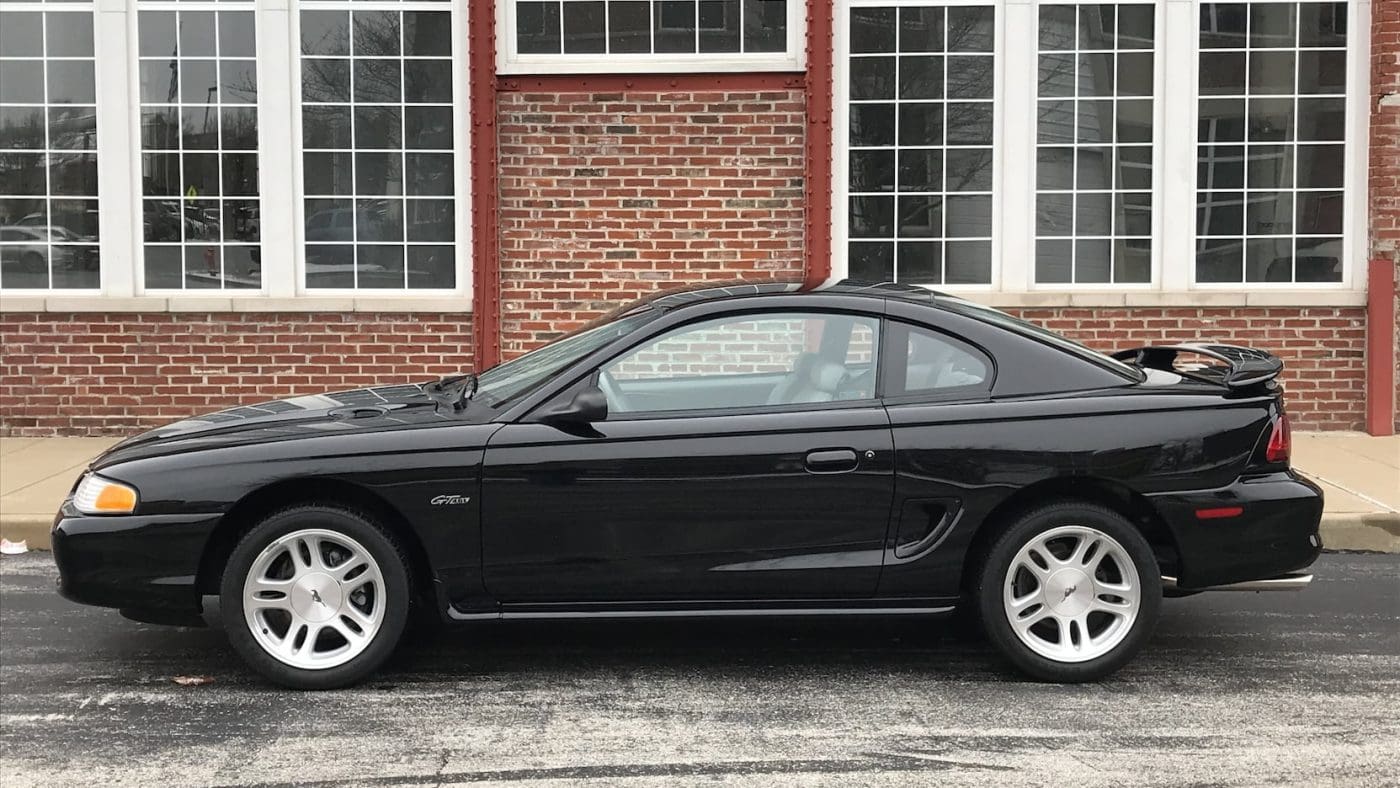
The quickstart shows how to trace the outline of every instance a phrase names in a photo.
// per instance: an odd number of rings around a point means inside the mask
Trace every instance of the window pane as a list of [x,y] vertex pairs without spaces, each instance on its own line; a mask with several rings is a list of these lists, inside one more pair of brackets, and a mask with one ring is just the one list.
[[[650,52],[651,36],[650,2],[613,2],[609,8],[608,27],[608,45],[611,52],[625,53]],[[702,13],[705,6],[710,4],[702,3]]]
[[680,328],[625,354],[602,369],[610,413],[662,412],[807,405],[874,398],[874,361],[878,356],[879,320],[861,316],[776,313],[739,318],[722,318]]
[[516,31],[518,51],[522,54],[556,54],[562,51],[560,3],[556,0],[548,2],[529,2],[521,1],[516,3]]
[[[787,20],[787,0],[744,0],[743,43],[745,52],[782,52],[786,50]],[[712,51],[705,48],[702,40],[701,51]]]
[[895,186],[895,177],[894,152],[887,150],[861,150],[851,152],[849,157],[850,175],[850,187],[853,192],[891,192]]
[[1344,222],[1342,183],[1346,156],[1346,3],[1253,2],[1248,4],[1206,3],[1201,6],[1200,79],[1197,220],[1196,280],[1206,282],[1281,282],[1340,281],[1340,242],[1333,243]]
[[[853,278],[935,284],[944,282],[989,283],[992,194],[994,181],[992,146],[994,135],[994,61],[991,52],[993,7],[859,7],[848,10],[850,27],[849,89],[852,99],[899,99],[899,103],[855,103],[850,106],[849,144],[862,150],[850,150],[849,190],[853,193],[899,191],[900,197],[852,196],[848,220],[848,269]],[[970,239],[946,244],[948,238]]]
[[[143,80],[141,122],[143,194],[161,197],[143,203],[145,286],[151,289],[257,288],[261,286],[258,137],[255,17],[250,4],[231,5],[230,11],[143,10],[138,14],[139,68]],[[306,27],[303,34],[315,35],[314,26]]]
[[[457,184],[453,107],[461,84],[452,58],[452,11],[391,9],[364,10],[347,2],[348,11],[301,11],[304,32],[308,18],[328,33],[316,40],[334,39],[348,17],[355,33],[341,45],[304,45],[302,60],[302,160],[305,287],[312,289],[378,289],[451,288],[456,286]],[[537,43],[552,35],[556,53],[563,22],[559,3],[517,3],[521,42],[527,30],[540,31]]]
[[900,355],[906,365],[902,375],[892,370],[889,377],[895,380],[903,379],[904,383],[895,394],[936,393],[951,393],[961,390],[983,390],[990,387],[990,367],[984,356],[970,347],[948,336],[921,328],[908,327],[906,351]]
[[598,0],[591,2],[566,2],[563,6],[562,22],[563,26],[563,52],[568,53],[602,53],[607,51],[607,38],[605,26],[605,2]]
[[0,253],[0,289],[94,289],[100,286],[98,222],[94,44],[92,9],[16,11],[0,4],[0,132]]
[[[895,59],[886,57],[865,57],[850,59],[851,78],[849,98],[853,100],[890,99],[895,97]],[[940,96],[931,94],[941,91],[942,68],[940,63],[936,71],[936,83],[926,76],[918,76],[928,70],[919,66],[912,69],[912,74],[902,77],[900,87],[902,98],[935,98]]]
[[413,56],[427,56],[448,57],[452,56],[452,37],[451,16],[449,12],[441,11],[406,11],[403,16],[404,55]]
[[691,53],[696,51],[697,43],[697,15],[698,9],[695,0],[657,0],[654,5],[654,51],[660,53]]
[[1152,157],[1156,72],[1154,48],[1155,5],[1119,5],[1099,3],[1040,7],[1039,94],[1056,98],[1040,101],[1037,114],[1036,282],[1050,284],[1146,282],[1149,273],[1153,178]]

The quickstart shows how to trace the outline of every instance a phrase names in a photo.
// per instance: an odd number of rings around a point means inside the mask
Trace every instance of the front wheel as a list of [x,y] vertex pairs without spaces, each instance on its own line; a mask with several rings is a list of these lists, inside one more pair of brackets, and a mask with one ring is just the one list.
[[1001,652],[1020,669],[1038,679],[1059,682],[1091,681],[1110,674],[1126,664],[1149,639],[1159,613],[1162,595],[1160,573],[1150,546],[1138,530],[1115,512],[1091,503],[1068,502],[1047,506],[1024,515],[997,540],[984,563],[977,587],[977,601],[984,629]]
[[232,551],[221,585],[221,600],[229,642],[251,667],[276,684],[302,689],[326,689],[354,684],[368,676],[390,656],[399,640],[408,617],[410,588],[407,559],[393,537],[362,514],[328,506],[301,506],[275,513],[251,529]]

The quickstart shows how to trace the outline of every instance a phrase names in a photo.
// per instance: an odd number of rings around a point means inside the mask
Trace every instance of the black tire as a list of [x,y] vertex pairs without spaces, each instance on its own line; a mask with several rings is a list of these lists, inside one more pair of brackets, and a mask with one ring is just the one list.
[[21,258],[21,269],[28,273],[45,273],[47,269],[44,256],[36,252],[31,251],[24,254]]
[[[376,671],[392,654],[399,642],[410,614],[411,581],[408,557],[393,535],[374,522],[367,514],[331,505],[311,504],[284,509],[265,518],[242,537],[231,553],[222,578],[220,596],[225,631],[232,646],[250,667],[270,681],[289,688],[312,690],[339,688],[358,683]],[[384,617],[379,629],[361,652],[344,664],[321,669],[306,669],[287,664],[268,653],[255,639],[244,614],[243,588],[247,576],[260,554],[276,539],[300,530],[313,528],[336,532],[356,541],[370,553],[378,565],[384,582]]]
[[[1000,653],[1021,671],[1038,680],[1062,683],[1094,681],[1111,674],[1131,660],[1150,638],[1160,612],[1162,595],[1160,571],[1150,546],[1141,533],[1121,515],[1105,507],[1083,501],[1061,501],[1030,511],[1015,521],[993,544],[980,570],[973,593],[985,632]],[[1034,652],[1013,630],[1003,598],[1004,583],[1014,560],[1022,548],[1039,535],[1063,526],[1082,526],[1102,532],[1120,545],[1136,571],[1140,587],[1138,611],[1126,635],[1106,653],[1088,661],[1074,662],[1055,660]]]

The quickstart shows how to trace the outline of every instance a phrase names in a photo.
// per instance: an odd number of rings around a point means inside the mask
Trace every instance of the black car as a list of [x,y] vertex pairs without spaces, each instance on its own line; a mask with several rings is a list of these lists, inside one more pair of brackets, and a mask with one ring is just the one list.
[[291,398],[194,417],[126,440],[96,460],[61,507],[52,536],[63,595],[151,623],[200,624],[204,595],[218,595],[225,628],[236,650],[265,677],[291,687],[326,688],[362,680],[390,656],[415,606],[450,622],[521,618],[943,614],[960,607],[975,613],[999,651],[1031,676],[1060,682],[1096,679],[1124,665],[1148,640],[1164,597],[1213,588],[1296,588],[1320,551],[1321,491],[1289,468],[1289,429],[1277,381],[1282,362],[1260,350],[1218,345],[1147,348],[1106,356],[1000,312],[925,289],[846,282],[814,289],[778,282],[669,292],[628,305],[589,327],[473,377]]

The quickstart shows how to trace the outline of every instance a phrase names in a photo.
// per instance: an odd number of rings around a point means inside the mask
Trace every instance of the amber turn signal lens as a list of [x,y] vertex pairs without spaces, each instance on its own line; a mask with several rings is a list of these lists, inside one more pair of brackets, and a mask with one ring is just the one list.
[[136,502],[135,492],[129,488],[114,484],[109,484],[100,491],[95,502],[95,509],[104,512],[130,512],[134,510]]
[[73,495],[73,506],[84,514],[128,514],[133,513],[138,500],[136,489],[89,473],[79,484]]

